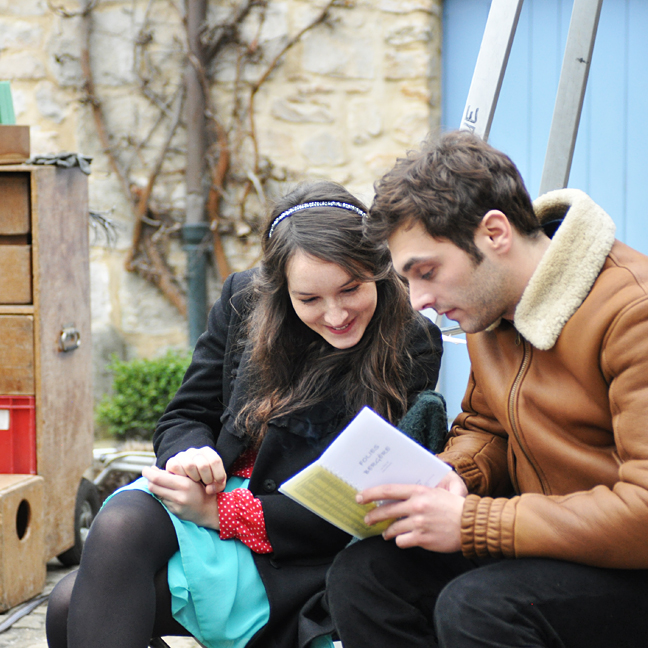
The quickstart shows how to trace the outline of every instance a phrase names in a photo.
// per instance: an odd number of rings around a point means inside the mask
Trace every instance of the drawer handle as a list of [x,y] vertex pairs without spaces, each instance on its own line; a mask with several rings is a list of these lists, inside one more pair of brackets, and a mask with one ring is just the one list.
[[79,331],[72,325],[64,325],[61,332],[59,342],[59,351],[66,352],[73,351],[79,347],[81,343],[81,336]]

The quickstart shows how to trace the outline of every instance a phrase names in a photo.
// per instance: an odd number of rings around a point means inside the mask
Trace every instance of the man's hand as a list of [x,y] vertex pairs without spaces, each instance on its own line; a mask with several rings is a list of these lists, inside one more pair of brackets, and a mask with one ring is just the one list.
[[153,466],[142,469],[142,474],[149,482],[149,490],[161,500],[168,510],[181,519],[191,521],[200,526],[219,530],[218,506],[216,493],[208,493],[206,486],[186,476],[179,476]]
[[214,494],[221,491],[225,488],[227,477],[220,456],[210,446],[200,448],[192,448],[179,453],[168,460],[166,464],[166,471],[175,475],[187,477],[195,482],[204,484],[207,494]]
[[461,547],[461,519],[465,496],[467,492],[464,482],[456,473],[449,473],[435,489],[418,485],[389,484],[368,489],[358,494],[357,501],[364,504],[374,501],[391,500],[370,511],[365,518],[366,523],[370,525],[386,520],[396,519],[382,534],[386,540],[395,538],[397,546],[404,548],[417,546],[437,552],[448,553],[459,551]]
[[447,473],[437,485],[437,488],[443,489],[460,496],[464,499],[468,494],[468,490],[464,481],[453,469]]

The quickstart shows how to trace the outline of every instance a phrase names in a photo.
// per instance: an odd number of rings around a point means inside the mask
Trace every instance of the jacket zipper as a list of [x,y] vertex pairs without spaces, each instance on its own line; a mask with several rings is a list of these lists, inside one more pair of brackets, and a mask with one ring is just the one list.
[[[515,412],[515,402],[518,391],[524,375],[529,364],[531,355],[530,348],[526,340],[518,332],[515,342],[516,346],[523,345],[523,358],[509,395],[509,419],[511,423],[511,428],[520,448],[528,463],[533,468],[541,483],[544,491],[546,490],[542,478],[541,478],[522,441],[519,430],[516,423]],[[511,476],[516,491],[519,492],[517,476],[517,463],[515,460],[516,474]]]

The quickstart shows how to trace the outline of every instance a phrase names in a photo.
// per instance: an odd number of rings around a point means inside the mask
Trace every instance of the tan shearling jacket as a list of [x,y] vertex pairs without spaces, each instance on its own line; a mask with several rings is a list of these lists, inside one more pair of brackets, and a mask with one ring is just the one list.
[[[521,298],[512,323],[504,321],[489,331],[467,336],[472,372],[460,414],[454,423],[442,459],[452,464],[470,489],[462,515],[462,550],[466,556],[547,557],[612,568],[648,568],[648,258],[615,239],[612,219],[583,192],[569,189],[552,192],[537,199],[533,205],[542,223],[566,215]],[[506,497],[512,490],[518,495]]]

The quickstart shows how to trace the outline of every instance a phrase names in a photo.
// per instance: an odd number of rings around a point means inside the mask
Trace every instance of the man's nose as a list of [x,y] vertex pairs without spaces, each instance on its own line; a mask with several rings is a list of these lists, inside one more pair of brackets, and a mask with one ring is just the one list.
[[409,287],[410,301],[414,309],[418,311],[427,308],[435,308],[436,299],[430,290],[428,285],[426,283],[415,280],[409,282]]

